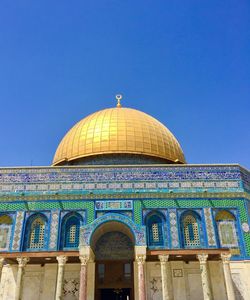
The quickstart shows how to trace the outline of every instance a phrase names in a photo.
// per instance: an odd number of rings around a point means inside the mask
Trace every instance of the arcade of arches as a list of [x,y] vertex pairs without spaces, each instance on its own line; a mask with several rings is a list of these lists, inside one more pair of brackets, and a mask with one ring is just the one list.
[[[174,285],[179,284],[184,275],[180,267],[183,260],[188,266],[197,265],[199,261],[199,272],[192,273],[190,277],[197,280],[188,284],[194,286],[196,290],[189,290],[190,295],[188,299],[204,299],[208,300],[212,299],[211,282],[208,269],[208,261],[214,269],[213,263],[217,263],[221,258],[224,275],[224,283],[226,287],[228,295],[233,295],[233,285],[229,267],[230,253],[225,250],[221,251],[217,250],[183,250],[175,251],[159,250],[147,251],[145,246],[136,246],[134,235],[128,226],[120,222],[112,220],[101,225],[92,233],[90,245],[81,247],[79,253],[58,253],[57,259],[58,264],[55,299],[73,300],[77,299],[82,300],[137,300],[156,299],[171,300],[181,298],[174,296]],[[80,260],[80,265],[79,288],[74,287],[74,282],[68,282],[68,289],[75,289],[76,293],[65,293],[65,274],[67,274],[67,267],[77,262],[77,255]],[[30,252],[30,257],[26,256],[17,258],[18,264],[17,284],[19,283],[20,292],[24,288],[22,283],[25,269],[28,262],[38,262],[42,260],[35,254]],[[158,267],[160,272],[149,282],[150,286],[145,285],[149,276],[149,272],[157,273]],[[156,296],[160,288],[161,297]],[[196,294],[195,298],[191,296]],[[9,259],[13,258],[9,255]],[[31,299],[27,295],[27,299]]]
[[[127,226],[117,221],[110,221],[98,227],[92,236],[91,241],[91,247],[83,247],[80,251],[81,255],[80,257],[84,264],[82,264],[80,281],[82,289],[80,289],[80,300],[90,300],[91,290],[95,290],[94,300],[136,300],[157,299],[157,296],[148,297],[147,287],[145,283],[148,276],[147,272],[151,269],[153,265],[160,268],[161,296],[163,300],[174,300],[173,280],[176,279],[182,275],[177,273],[182,269],[172,269],[172,266],[178,266],[184,260],[187,265],[195,261],[199,262],[199,269],[197,281],[195,284],[196,290],[190,292],[189,299],[204,299],[208,300],[212,299],[211,282],[208,267],[208,258],[211,263],[217,263],[221,259],[223,268],[225,284],[227,289],[228,299],[233,299],[233,284],[230,273],[229,262],[231,254],[226,250],[194,250],[170,251],[158,250],[150,251],[144,246],[136,246],[133,234]],[[154,293],[159,289],[159,285],[154,278],[150,283],[150,290]],[[88,287],[86,283],[90,283],[90,279],[93,282]],[[87,264],[93,271],[87,270]],[[196,298],[192,297],[196,292]],[[173,270],[174,274],[175,278],[173,278]]]

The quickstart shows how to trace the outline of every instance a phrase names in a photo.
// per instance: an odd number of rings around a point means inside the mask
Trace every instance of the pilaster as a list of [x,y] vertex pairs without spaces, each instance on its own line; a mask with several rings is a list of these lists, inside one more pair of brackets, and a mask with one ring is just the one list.
[[138,268],[138,300],[146,300],[145,279],[145,275],[144,266],[146,258],[146,255],[142,254],[138,254],[136,257],[136,260]]
[[22,287],[23,277],[25,269],[26,266],[29,261],[29,258],[27,257],[17,257],[18,267],[17,276],[16,285],[15,300],[21,300]]
[[4,263],[4,258],[0,258],[0,282],[1,284],[2,271]]
[[59,256],[57,257],[58,265],[57,282],[56,291],[55,300],[61,300],[62,298],[62,291],[63,287],[64,273],[65,265],[67,261],[68,258],[65,256]]
[[223,253],[221,255],[223,269],[225,284],[227,296],[228,300],[236,300],[233,286],[233,282],[230,269],[230,262],[231,254]]
[[80,285],[79,300],[87,300],[87,271],[89,270],[87,270],[89,258],[89,256],[85,255],[80,255],[79,258],[81,262],[80,279]]
[[172,282],[170,266],[168,261],[169,257],[169,255],[159,255],[158,257],[160,261],[161,266],[161,270],[162,288],[162,294],[163,300],[173,300],[172,287]]
[[207,262],[208,255],[206,254],[198,254],[197,257],[199,261],[200,265],[201,276],[203,295],[203,299],[206,300],[212,300],[212,295],[210,283],[208,271],[208,267]]

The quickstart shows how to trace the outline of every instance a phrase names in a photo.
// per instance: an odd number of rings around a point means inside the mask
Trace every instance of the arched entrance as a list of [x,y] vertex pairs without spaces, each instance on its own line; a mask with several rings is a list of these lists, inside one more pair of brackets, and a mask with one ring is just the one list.
[[90,243],[95,255],[96,268],[95,273],[95,300],[134,300],[134,286],[133,269],[134,251],[135,239],[129,227],[122,223],[117,221],[109,221],[99,226],[92,235]]

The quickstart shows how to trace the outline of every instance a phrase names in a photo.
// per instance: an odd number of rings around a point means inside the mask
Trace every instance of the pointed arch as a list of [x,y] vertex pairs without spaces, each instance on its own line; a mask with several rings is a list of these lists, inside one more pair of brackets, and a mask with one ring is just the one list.
[[95,232],[102,224],[113,221],[119,222],[124,224],[130,229],[134,239],[136,247],[137,246],[146,246],[146,233],[145,226],[141,226],[136,224],[128,217],[127,216],[116,213],[108,213],[96,219],[91,223],[93,224],[86,225],[81,227],[80,234],[80,242],[81,246],[90,246],[92,237]]
[[12,226],[13,222],[12,217],[7,214],[0,214],[0,251],[8,251],[10,246],[10,238],[12,230]]
[[236,224],[236,219],[235,217],[230,211],[226,210],[219,210],[215,216],[215,219],[217,227],[217,234],[220,246],[221,247],[233,248],[238,247],[238,242]]
[[147,243],[149,247],[157,247],[164,246],[165,244],[164,228],[165,218],[160,211],[152,211],[146,216],[145,221],[147,232]]
[[199,248],[202,246],[201,231],[201,219],[199,215],[195,212],[190,210],[188,211],[187,211],[182,214],[180,219],[182,238],[183,247],[186,248]]
[[0,217],[0,225],[12,225],[13,223],[13,221],[11,217],[7,214],[1,214]]
[[79,213],[75,212],[70,212],[64,216],[62,220],[61,233],[61,238],[60,249],[69,249],[67,248],[73,249],[77,249],[79,245],[80,232],[80,228],[83,222],[83,218],[82,217]]
[[217,221],[230,220],[234,220],[235,222],[235,216],[230,212],[226,210],[220,210],[216,215],[215,220]]
[[44,214],[40,213],[35,213],[28,218],[26,223],[24,241],[23,246],[23,250],[30,250],[34,251],[44,249],[44,251],[47,247],[47,243],[48,227],[48,222],[47,218]]

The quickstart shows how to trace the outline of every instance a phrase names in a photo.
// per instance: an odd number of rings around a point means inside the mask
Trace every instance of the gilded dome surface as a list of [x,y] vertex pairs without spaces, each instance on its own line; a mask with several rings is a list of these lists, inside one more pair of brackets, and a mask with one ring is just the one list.
[[147,114],[137,110],[118,106],[118,107],[101,110],[90,115],[80,121],[73,127],[69,130],[60,143],[56,151],[53,161],[53,166],[96,155],[115,154],[134,154],[162,158],[169,162],[174,162],[185,163],[184,155],[178,142],[171,132],[160,122]]

